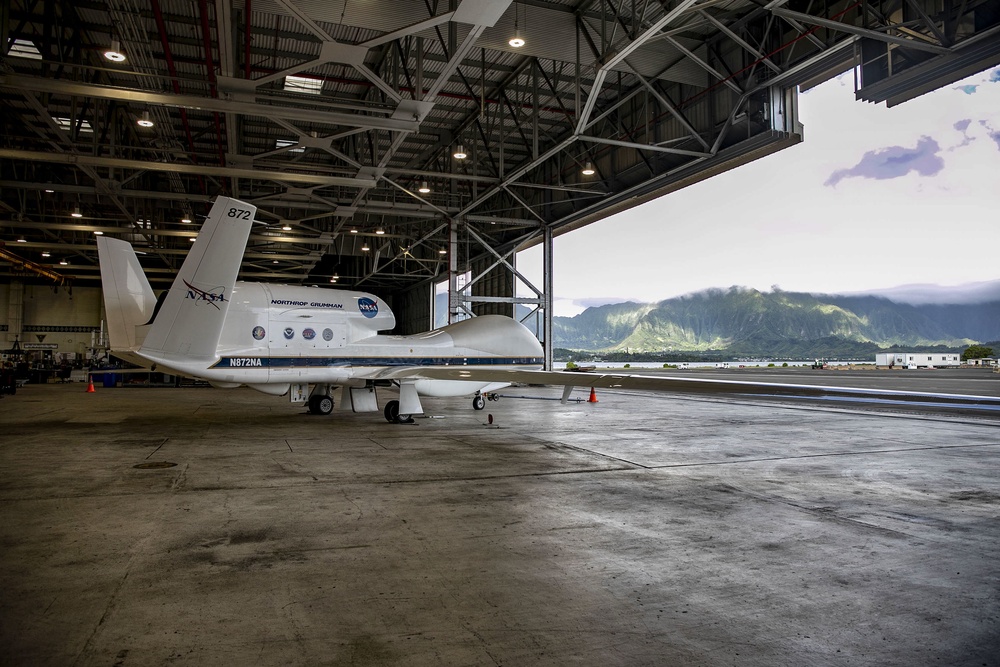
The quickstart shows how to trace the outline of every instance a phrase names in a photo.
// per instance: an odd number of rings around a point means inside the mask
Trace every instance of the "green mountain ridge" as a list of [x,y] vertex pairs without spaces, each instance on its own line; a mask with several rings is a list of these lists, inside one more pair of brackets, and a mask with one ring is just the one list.
[[718,351],[736,355],[803,357],[848,354],[869,355],[880,349],[893,346],[961,348],[1000,337],[1000,300],[977,304],[915,305],[900,303],[878,296],[838,296],[776,291],[764,293],[752,288],[732,287],[703,291],[650,304],[629,302],[590,308],[573,318],[555,317],[553,322],[555,346],[562,348],[600,352],[695,352]]

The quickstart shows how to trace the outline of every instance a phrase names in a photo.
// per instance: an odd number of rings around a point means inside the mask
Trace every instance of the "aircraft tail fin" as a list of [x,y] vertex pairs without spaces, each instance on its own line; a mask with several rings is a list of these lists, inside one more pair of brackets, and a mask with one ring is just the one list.
[[256,211],[255,206],[227,197],[218,197],[150,327],[140,350],[142,355],[153,359],[208,360],[216,357],[219,340]]
[[129,242],[102,236],[97,238],[98,251],[110,346],[112,351],[136,351],[141,341],[137,341],[136,327],[147,323],[154,312],[156,300],[152,289],[132,247]]

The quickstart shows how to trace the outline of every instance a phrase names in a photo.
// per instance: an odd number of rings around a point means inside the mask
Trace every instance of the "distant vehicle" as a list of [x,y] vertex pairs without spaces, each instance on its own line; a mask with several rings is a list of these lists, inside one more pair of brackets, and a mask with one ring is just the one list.
[[813,364],[811,366],[812,369],[825,369],[829,365],[824,361],[819,359],[815,359]]

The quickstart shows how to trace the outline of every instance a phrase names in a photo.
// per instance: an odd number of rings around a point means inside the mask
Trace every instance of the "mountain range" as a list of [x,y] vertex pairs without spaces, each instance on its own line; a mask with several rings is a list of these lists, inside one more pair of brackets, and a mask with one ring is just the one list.
[[711,289],[650,304],[627,302],[589,308],[577,316],[553,318],[555,347],[608,353],[619,351],[638,353],[718,352],[733,356],[766,356],[784,358],[871,356],[879,349],[893,346],[920,348],[940,346],[956,349],[1000,339],[1000,281],[975,284],[965,291],[952,289],[948,292],[934,286],[909,286],[888,291],[896,298],[875,294],[834,295],[787,292],[775,288],[770,292],[736,286],[725,289]]

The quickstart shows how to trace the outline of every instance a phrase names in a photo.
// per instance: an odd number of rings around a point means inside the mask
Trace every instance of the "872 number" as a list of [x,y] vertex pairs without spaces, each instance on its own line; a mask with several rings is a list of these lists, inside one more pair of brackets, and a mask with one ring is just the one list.
[[251,211],[247,210],[234,208],[230,208],[228,211],[228,217],[233,218],[248,220],[251,218]]

